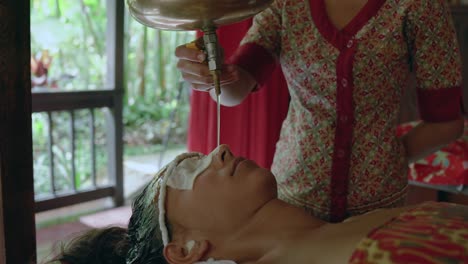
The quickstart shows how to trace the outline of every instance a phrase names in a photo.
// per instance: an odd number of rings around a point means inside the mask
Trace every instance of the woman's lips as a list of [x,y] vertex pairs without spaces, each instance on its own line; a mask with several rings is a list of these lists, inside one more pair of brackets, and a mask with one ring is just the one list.
[[234,160],[233,164],[232,171],[231,175],[234,175],[236,170],[238,166],[242,161],[246,160],[246,159],[242,157],[238,157]]

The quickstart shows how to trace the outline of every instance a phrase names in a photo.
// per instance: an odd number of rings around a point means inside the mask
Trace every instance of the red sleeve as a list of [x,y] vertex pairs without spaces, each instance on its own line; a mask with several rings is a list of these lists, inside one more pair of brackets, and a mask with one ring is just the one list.
[[427,90],[419,89],[417,90],[418,94],[418,99],[420,115],[422,120],[430,122],[442,122],[454,120],[460,117],[462,112],[461,110],[462,102],[462,90],[460,85],[455,87],[440,89],[425,89]]
[[260,86],[265,85],[271,77],[271,74],[277,65],[277,62],[273,55],[261,46],[253,43],[248,43],[239,47],[234,53],[227,61],[228,64],[235,64],[241,67],[252,75]]
[[416,79],[418,91],[418,97],[419,109],[421,117],[424,121],[433,122],[442,122],[454,120],[461,116],[462,70],[461,59],[457,37],[449,6],[447,0],[415,0],[409,12],[406,31],[408,38],[412,63],[412,67],[416,74]]

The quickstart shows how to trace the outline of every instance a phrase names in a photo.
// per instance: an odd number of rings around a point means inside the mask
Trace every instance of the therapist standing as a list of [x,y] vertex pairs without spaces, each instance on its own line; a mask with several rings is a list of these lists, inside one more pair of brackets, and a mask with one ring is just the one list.
[[[321,219],[334,222],[381,207],[393,207],[404,203],[407,187],[407,163],[425,156],[459,137],[463,131],[463,120],[461,114],[461,62],[457,40],[447,0],[276,0],[269,8],[254,17],[253,23],[239,47],[226,63],[222,75],[221,103],[229,106],[240,104],[247,96],[263,90],[258,88],[269,80],[276,63],[281,63],[291,97],[288,114],[283,124],[272,167],[278,183],[279,198],[303,208]],[[212,80],[208,68],[196,57],[204,53],[180,46],[176,51],[179,61],[178,66],[184,78],[195,90],[204,91],[212,90]],[[410,73],[415,73],[421,123],[401,139],[396,136],[401,97]]]

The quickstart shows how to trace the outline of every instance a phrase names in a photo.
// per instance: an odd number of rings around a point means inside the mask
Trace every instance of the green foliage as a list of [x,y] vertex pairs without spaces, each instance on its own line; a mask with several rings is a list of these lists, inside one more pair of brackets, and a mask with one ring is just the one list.
[[[194,39],[195,32],[162,31],[145,27],[136,21],[126,13],[124,40],[125,48],[123,124],[125,144],[144,149],[162,149],[154,146],[162,144],[169,131],[171,133],[170,144],[185,144],[189,106],[187,93],[188,89],[184,89],[182,98],[178,102],[180,75],[176,68],[175,48]],[[34,89],[58,90],[65,91],[108,89],[105,82],[107,67],[106,38],[107,25],[106,0],[31,0],[31,51],[34,58],[40,61],[42,54],[48,54],[52,60],[48,70],[48,83]],[[74,186],[84,188],[92,184],[91,149],[88,110],[75,111],[75,153],[71,152],[70,123],[70,112],[52,112],[52,134],[53,144],[55,184],[58,191],[70,189]],[[32,119],[34,146],[35,193],[46,193],[51,191],[50,166],[51,160],[48,147],[49,119],[46,113],[34,113]],[[106,110],[96,112],[96,134],[95,139],[97,175],[106,175],[108,159],[106,149]],[[76,167],[75,178],[71,179],[72,171],[72,156]],[[100,178],[101,183],[107,181]]]
[[105,37],[106,27],[106,11],[105,0],[78,0],[74,1],[58,0],[31,0],[31,52],[34,57],[40,57],[46,50],[53,60],[49,70],[49,82],[46,87],[64,90],[103,89],[106,71]]
[[[177,98],[179,91],[180,75],[176,67],[177,62],[174,53],[175,48],[196,38],[194,32],[185,32],[163,31],[145,27],[137,22],[127,13],[125,37],[126,49],[126,68],[125,72],[126,94],[124,108],[125,142],[129,145],[145,145],[160,144],[170,129],[172,142],[178,144],[185,143],[187,127],[187,118],[189,109],[187,89],[183,91],[183,95],[178,103]],[[175,115],[173,121],[169,120],[173,111]]]
[[[51,66],[48,70],[49,82],[46,87],[50,89],[71,90],[105,89],[106,63],[107,59],[105,50],[106,32],[106,0],[79,0],[75,1],[57,0],[31,0],[31,46],[33,56],[38,57],[47,51],[52,60]],[[125,35],[125,68],[124,76],[125,80],[124,121],[126,130],[138,129],[141,124],[149,120],[155,120],[167,119],[174,108],[174,101],[177,95],[180,75],[176,68],[175,48],[194,39],[195,32],[163,31],[146,27],[134,20],[126,11]],[[184,117],[189,108],[180,108],[179,114]],[[181,103],[188,104],[188,99]]]
[[170,100],[166,101],[168,102],[163,101],[149,102],[145,100],[139,99],[128,105],[124,110],[124,125],[127,127],[135,127],[143,125],[146,122],[150,120],[156,121],[159,120],[166,119],[170,116],[171,112],[176,110],[177,103],[176,98]]
[[[74,186],[78,189],[82,189],[91,186],[93,182],[92,175],[92,170],[91,147],[95,147],[96,163],[96,172],[98,183],[103,181],[103,179],[108,181],[107,168],[106,136],[105,109],[95,111],[95,139],[92,143],[91,128],[91,112],[87,110],[78,110],[73,112],[74,119],[75,149],[73,154],[71,131],[71,112],[53,112],[50,116],[50,123],[51,127],[49,127],[49,118],[46,113],[34,113],[32,116],[35,184],[35,190],[36,194],[46,194],[52,192],[51,163],[51,158],[49,154],[49,146],[53,154],[53,170],[56,192],[71,190]],[[52,142],[49,142],[48,134],[52,129]],[[74,162],[75,168],[75,177],[72,179],[73,173],[72,161]]]

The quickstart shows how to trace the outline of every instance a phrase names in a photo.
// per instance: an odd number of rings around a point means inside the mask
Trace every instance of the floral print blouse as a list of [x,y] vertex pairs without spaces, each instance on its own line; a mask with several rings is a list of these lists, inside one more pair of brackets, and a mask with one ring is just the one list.
[[404,148],[396,133],[402,94],[411,73],[416,79],[421,119],[428,122],[442,122],[457,119],[460,115],[461,89],[461,64],[456,35],[446,0],[369,0],[353,19],[342,29],[336,28],[328,17],[324,0],[275,0],[270,7],[256,16],[253,24],[237,51],[230,59],[230,63],[238,64],[252,74],[260,85],[265,82],[276,62],[280,62],[286,78],[291,98],[288,114],[283,124],[280,138],[277,144],[272,170],[277,179],[280,198],[290,203],[303,207],[324,220],[339,221],[350,215],[360,214],[376,208],[392,206],[404,200],[407,184],[407,165]]

